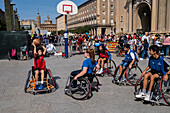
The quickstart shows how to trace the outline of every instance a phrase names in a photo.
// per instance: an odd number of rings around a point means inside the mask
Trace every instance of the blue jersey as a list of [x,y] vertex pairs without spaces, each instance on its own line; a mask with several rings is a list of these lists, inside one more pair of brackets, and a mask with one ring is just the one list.
[[87,58],[87,59],[83,61],[82,69],[83,71],[83,67],[87,67],[88,68],[87,73],[87,74],[91,74],[93,72],[94,68],[97,64],[96,60],[92,65],[91,59],[89,58]]
[[169,67],[169,63],[164,57],[160,56],[159,57],[158,59],[155,59],[152,55],[149,60],[149,62],[148,66],[149,66],[151,70],[153,70],[163,73],[164,76],[168,71],[167,67]]
[[125,59],[122,61],[132,61],[133,60],[130,54],[131,54],[131,51],[135,56],[135,61],[137,61],[137,57],[134,51],[130,49],[129,53],[126,53],[125,55]]

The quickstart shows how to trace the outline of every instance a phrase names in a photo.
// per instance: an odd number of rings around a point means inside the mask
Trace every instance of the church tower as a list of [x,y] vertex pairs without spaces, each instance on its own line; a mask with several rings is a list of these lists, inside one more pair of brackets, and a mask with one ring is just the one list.
[[36,19],[37,23],[36,21],[37,27],[37,29],[40,29],[41,23],[41,18],[39,14],[39,13],[38,11]]

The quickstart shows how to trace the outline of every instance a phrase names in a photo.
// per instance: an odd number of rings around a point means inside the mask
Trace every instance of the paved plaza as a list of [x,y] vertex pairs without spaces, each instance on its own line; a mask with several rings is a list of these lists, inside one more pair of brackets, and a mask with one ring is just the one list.
[[[33,64],[33,59],[28,61],[16,61],[0,60],[0,113],[169,113],[170,107],[164,106],[152,106],[149,104],[144,104],[139,101],[134,101],[134,97],[133,93],[135,88],[131,86],[119,86],[111,83],[111,77],[98,77],[101,85],[99,91],[100,92],[93,92],[92,98],[88,100],[80,101],[75,100],[68,96],[64,94],[64,89],[66,82],[67,78],[72,70],[76,70],[80,68],[84,59],[84,55],[76,55],[72,57],[67,59],[63,59],[62,57],[51,56],[53,57],[46,58],[46,64],[49,69],[51,69],[54,78],[59,86],[59,87],[55,92],[51,93],[41,94],[35,95],[24,92],[24,87],[26,80],[28,72]],[[115,57],[112,53],[112,58],[118,66],[123,58],[119,57]],[[139,65],[143,71],[147,64],[147,60],[143,60],[145,61],[140,61]]]

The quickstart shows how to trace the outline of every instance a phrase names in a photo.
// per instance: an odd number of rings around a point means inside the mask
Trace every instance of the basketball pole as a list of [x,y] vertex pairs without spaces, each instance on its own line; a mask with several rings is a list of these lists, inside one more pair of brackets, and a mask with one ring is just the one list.
[[65,30],[64,34],[65,40],[65,58],[68,58],[68,38],[67,25],[67,13],[65,16]]

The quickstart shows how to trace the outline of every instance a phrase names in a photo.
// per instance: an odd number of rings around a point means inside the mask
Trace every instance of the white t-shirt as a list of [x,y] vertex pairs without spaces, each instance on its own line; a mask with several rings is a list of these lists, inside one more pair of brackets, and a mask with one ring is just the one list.
[[144,39],[147,39],[148,43],[149,43],[150,36],[148,35],[149,36],[144,35],[142,38],[142,41],[144,41]]
[[[135,56],[133,52],[131,52],[130,55],[132,59],[135,59]],[[129,55],[130,50],[128,53]]]
[[155,45],[158,45],[156,46],[161,47],[160,42],[161,41],[155,41]]

